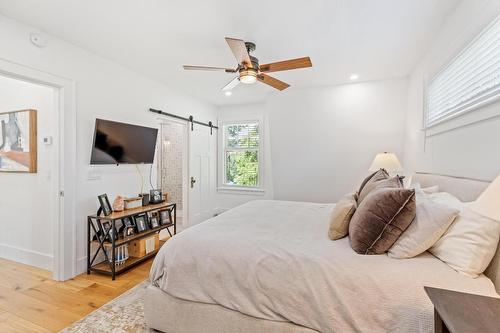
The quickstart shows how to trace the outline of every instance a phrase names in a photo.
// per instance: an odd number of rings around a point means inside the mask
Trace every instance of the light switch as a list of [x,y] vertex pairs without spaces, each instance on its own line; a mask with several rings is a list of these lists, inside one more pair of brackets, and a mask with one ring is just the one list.
[[44,144],[47,145],[52,145],[53,141],[53,137],[51,136],[45,136],[47,137],[43,137],[43,140],[42,138]]

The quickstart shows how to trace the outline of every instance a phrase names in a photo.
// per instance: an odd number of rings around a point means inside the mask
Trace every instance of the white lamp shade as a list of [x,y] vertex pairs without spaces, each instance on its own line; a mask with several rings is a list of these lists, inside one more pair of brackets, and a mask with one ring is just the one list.
[[403,169],[401,164],[397,157],[394,153],[390,153],[384,152],[386,153],[381,153],[377,154],[372,163],[369,170],[374,172],[380,169],[385,169],[389,173],[401,172]]
[[482,215],[497,221],[500,221],[500,176],[498,176],[486,189],[472,205],[471,209]]

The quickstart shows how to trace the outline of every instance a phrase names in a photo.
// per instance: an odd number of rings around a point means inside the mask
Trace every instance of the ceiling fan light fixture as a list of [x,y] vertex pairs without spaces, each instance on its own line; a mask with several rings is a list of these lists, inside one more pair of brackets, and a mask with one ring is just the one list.
[[244,69],[240,71],[240,78],[239,76],[240,82],[241,82],[245,84],[252,84],[256,82],[257,80],[257,71],[253,69]]
[[248,85],[260,82],[280,91],[287,89],[290,85],[271,76],[268,73],[312,67],[312,63],[310,57],[304,57],[280,61],[261,65],[258,58],[249,54],[256,50],[256,44],[252,42],[246,42],[241,39],[226,37],[225,39],[230,49],[237,61],[237,68],[231,68],[185,65],[182,67],[186,70],[223,71],[227,73],[238,73],[230,82],[225,85],[222,89],[226,96],[230,96],[230,90],[237,86],[240,82]]

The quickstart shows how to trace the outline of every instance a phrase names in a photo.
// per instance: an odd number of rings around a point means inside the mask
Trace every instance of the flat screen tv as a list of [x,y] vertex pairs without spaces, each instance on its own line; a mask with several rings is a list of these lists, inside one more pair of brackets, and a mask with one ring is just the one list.
[[154,159],[158,129],[117,122],[100,119],[96,119],[93,143],[91,157],[91,164],[95,165],[110,164],[152,164]]

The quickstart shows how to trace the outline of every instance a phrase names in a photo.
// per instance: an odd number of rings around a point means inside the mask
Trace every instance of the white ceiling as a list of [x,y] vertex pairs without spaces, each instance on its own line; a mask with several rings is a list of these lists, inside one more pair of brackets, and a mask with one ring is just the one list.
[[271,74],[290,84],[290,88],[345,83],[351,73],[358,73],[361,81],[408,75],[423,55],[433,35],[441,25],[446,15],[458,4],[459,0],[267,0],[240,1],[236,0],[84,0],[0,0],[0,12],[6,15],[129,67],[148,76],[184,90],[193,95],[218,105],[261,101],[273,89],[262,84],[240,85],[235,88],[231,97],[224,96],[220,89],[233,78],[231,73],[184,71],[181,66],[186,64],[236,67],[236,62],[224,40],[224,36],[240,38],[257,43],[257,49],[253,54],[263,63],[310,55],[314,68]]

